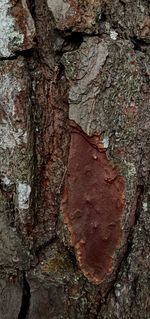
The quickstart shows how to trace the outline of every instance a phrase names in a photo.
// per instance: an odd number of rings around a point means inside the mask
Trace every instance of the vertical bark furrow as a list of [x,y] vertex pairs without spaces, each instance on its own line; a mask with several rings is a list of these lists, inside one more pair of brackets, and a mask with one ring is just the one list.
[[27,319],[28,311],[29,311],[30,299],[30,289],[29,285],[27,281],[25,272],[23,272],[23,277],[22,282],[23,280],[23,284],[22,291],[23,289],[22,298],[22,302],[20,310],[18,317],[18,319]]

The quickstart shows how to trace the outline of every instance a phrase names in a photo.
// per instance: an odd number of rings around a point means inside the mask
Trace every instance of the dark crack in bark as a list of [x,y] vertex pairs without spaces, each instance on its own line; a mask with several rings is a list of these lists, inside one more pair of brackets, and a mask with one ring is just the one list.
[[31,295],[30,292],[30,287],[28,281],[27,281],[25,272],[23,272],[23,276],[22,283],[23,287],[22,288],[23,293],[22,296],[22,302],[20,311],[18,317],[18,319],[25,319],[27,318],[28,310],[29,312],[30,300]]

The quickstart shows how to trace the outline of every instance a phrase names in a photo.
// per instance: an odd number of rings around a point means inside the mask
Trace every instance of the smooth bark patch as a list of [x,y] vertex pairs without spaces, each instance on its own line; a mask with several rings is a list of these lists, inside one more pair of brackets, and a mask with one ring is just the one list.
[[62,209],[64,213],[64,220],[67,224],[71,234],[71,244],[75,247],[78,260],[82,271],[88,277],[98,284],[105,280],[113,271],[116,253],[121,244],[123,234],[121,221],[124,207],[124,179],[120,174],[118,168],[111,163],[107,158],[102,142],[97,144],[98,136],[93,137],[89,137],[82,131],[74,127],[71,136],[71,143],[68,166],[68,174],[65,191],[64,199],[62,203]]

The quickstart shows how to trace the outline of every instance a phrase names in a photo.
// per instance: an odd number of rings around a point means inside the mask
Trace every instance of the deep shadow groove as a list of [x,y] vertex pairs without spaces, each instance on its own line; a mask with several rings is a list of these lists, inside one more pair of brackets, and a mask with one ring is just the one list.
[[31,56],[32,56],[35,50],[34,47],[33,48],[25,50],[20,51],[16,51],[16,53],[15,51],[16,57],[21,56],[25,57],[23,58],[27,58]]
[[126,9],[126,4],[124,0],[120,0],[120,2],[122,5],[124,9],[125,12]]
[[107,19],[106,12],[103,10],[101,14],[100,22],[103,23],[101,22],[106,22]]
[[136,225],[139,219],[140,215],[140,211],[142,207],[143,197],[144,197],[145,189],[144,185],[138,185],[137,188],[137,192],[138,196],[137,197],[137,201],[135,215],[135,219],[134,226]]
[[71,247],[67,249],[67,251],[69,259],[70,260],[74,270],[77,270],[78,269],[78,265],[76,257],[75,252],[73,247]]
[[14,53],[14,55],[13,56],[5,57],[0,57],[0,61],[8,61],[6,60],[11,61],[16,60],[18,57],[18,55]]
[[101,24],[107,21],[107,7],[105,3],[102,8],[102,10],[100,16],[98,15],[96,19],[97,21],[97,18],[100,24]]
[[70,47],[70,51],[77,50],[79,48],[83,41],[83,34],[78,32],[72,32],[71,34],[65,37],[65,40],[63,48],[62,49],[64,53],[66,49],[66,52],[69,45]]
[[15,60],[19,57],[21,56],[25,58],[26,58],[32,55],[34,51],[34,48],[29,49],[20,51],[16,51],[13,53],[14,55],[7,57],[0,57],[0,61],[6,61],[4,60],[8,61],[6,60],[10,61],[8,60],[12,61]]
[[60,62],[58,66],[58,69],[57,80],[60,81],[61,76],[65,75],[65,68],[63,64],[63,63]]
[[27,0],[27,5],[33,19],[34,19],[35,15],[35,1],[31,0]]
[[30,299],[31,295],[30,292],[30,287],[27,281],[26,276],[24,271],[23,274],[23,289],[22,302],[20,311],[18,317],[18,319],[25,319],[27,318],[28,310],[29,312]]
[[130,36],[130,39],[134,46],[134,50],[137,51],[142,51],[148,47],[149,45],[149,43],[146,43],[143,39],[139,39],[135,36],[131,38]]
[[56,49],[56,54],[61,57],[65,52],[69,52],[77,50],[81,45],[82,44],[84,39],[83,38],[84,34],[80,32],[73,32],[69,30],[65,32],[63,32],[59,30],[55,29],[55,35],[56,39],[58,37],[62,39],[63,41],[62,45],[57,51]]

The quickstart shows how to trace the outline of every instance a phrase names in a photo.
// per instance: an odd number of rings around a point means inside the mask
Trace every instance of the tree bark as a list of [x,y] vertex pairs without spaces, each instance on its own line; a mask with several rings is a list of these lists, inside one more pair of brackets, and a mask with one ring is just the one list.
[[150,95],[149,88],[150,64],[150,4],[148,0],[116,0],[112,1],[82,0],[1,0],[0,7],[0,91],[1,95],[0,110],[0,271],[0,319],[76,319],[117,319],[148,319],[150,310],[149,285],[149,255],[150,153],[150,115],[149,111]]

